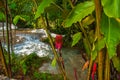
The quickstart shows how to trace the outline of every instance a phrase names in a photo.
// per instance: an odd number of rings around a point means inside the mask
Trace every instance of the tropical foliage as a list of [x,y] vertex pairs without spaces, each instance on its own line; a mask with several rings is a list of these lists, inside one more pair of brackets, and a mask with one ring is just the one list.
[[[95,61],[98,65],[98,80],[103,80],[104,75],[105,77],[106,75],[105,80],[110,80],[110,67],[111,67],[110,63],[113,63],[114,66],[119,73],[120,71],[120,58],[117,54],[116,51],[118,47],[117,47],[120,43],[120,15],[120,1],[118,0],[46,0],[30,0],[32,1],[26,0],[23,1],[19,0],[8,0],[8,13],[11,14],[13,20],[12,22],[16,25],[22,25],[25,27],[40,28],[40,25],[42,25],[44,29],[48,32],[50,43],[52,47],[55,57],[53,60],[52,64],[54,67],[57,59],[57,63],[59,64],[59,60],[56,52],[55,51],[55,47],[54,47],[52,39],[50,37],[48,29],[51,31],[57,30],[55,31],[58,32],[62,34],[62,29],[66,36],[64,41],[69,40],[71,41],[66,45],[71,45],[72,48],[78,44],[81,44],[84,45],[84,49],[88,58],[89,62],[88,80],[90,79],[91,74],[92,63],[93,65]],[[5,3],[4,1],[0,1],[0,21],[5,21],[5,8],[2,4],[2,3],[6,4]],[[65,76],[66,76],[64,70],[60,67],[63,73],[64,79],[66,79]],[[22,72],[26,73],[26,69],[22,69],[25,70]],[[8,15],[9,19],[9,24],[10,22],[10,18]],[[81,45],[77,46],[81,48]],[[27,66],[22,66],[25,67]]]

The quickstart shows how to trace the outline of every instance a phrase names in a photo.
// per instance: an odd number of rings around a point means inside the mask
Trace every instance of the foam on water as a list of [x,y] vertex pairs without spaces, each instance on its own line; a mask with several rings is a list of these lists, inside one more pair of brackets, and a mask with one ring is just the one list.
[[25,54],[29,55],[31,53],[35,52],[38,56],[43,57],[48,55],[50,50],[51,49],[49,45],[40,41],[37,35],[32,35],[28,34],[24,35],[26,34],[19,34],[16,36],[19,36],[25,39],[24,42],[14,45],[14,52],[17,54]]

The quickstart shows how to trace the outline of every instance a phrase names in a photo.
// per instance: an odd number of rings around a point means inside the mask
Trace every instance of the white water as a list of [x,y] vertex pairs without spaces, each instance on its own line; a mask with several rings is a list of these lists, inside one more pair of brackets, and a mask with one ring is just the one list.
[[[16,28],[18,27],[13,24],[11,24],[11,29],[18,29]],[[3,30],[3,27],[1,21],[0,24],[0,30]],[[6,30],[6,23],[4,21],[4,30]],[[10,26],[10,24],[7,25]]]
[[[24,54],[22,55],[26,54],[29,55],[31,53],[35,52],[39,57],[43,57],[48,55],[49,53],[51,48],[50,47],[48,44],[44,43],[39,40],[39,36],[37,35],[23,34],[17,34],[17,36],[21,36],[19,37],[24,38],[24,41],[21,43],[14,45],[14,52],[17,54]],[[18,39],[17,41],[19,41]]]

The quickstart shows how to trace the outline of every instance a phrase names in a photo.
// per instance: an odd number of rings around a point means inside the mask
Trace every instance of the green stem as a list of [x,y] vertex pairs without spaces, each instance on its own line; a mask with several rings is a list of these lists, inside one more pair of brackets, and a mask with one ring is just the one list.
[[89,65],[88,73],[87,80],[90,80],[91,74],[91,72],[93,60],[90,58]]
[[70,3],[72,10],[74,7],[74,5],[73,5],[71,0],[69,0],[69,5]]
[[106,53],[106,57],[105,64],[105,76],[104,74],[105,79],[103,80],[110,80],[110,64],[109,57],[108,53]]
[[[99,0],[94,0],[95,5],[96,19],[96,29],[95,40],[99,41],[101,37],[100,31],[100,27],[101,13],[101,1]],[[101,50],[99,51],[98,52],[98,80],[103,80],[103,51]]]
[[60,6],[53,2],[51,3],[56,6],[58,8],[63,12],[65,11],[60,7]]
[[[59,68],[64,78],[64,80],[67,80],[66,73],[62,65],[57,53],[54,46],[52,38],[46,26],[45,29],[50,42],[50,44],[52,48],[52,50],[54,54],[55,59],[56,59],[59,66]],[[49,27],[49,23],[47,17],[47,15],[45,15],[45,18],[47,26]]]
[[103,50],[99,51],[98,56],[98,80],[103,80],[103,51],[101,51]]
[[91,45],[86,32],[81,22],[79,22],[79,23],[81,30],[83,33],[85,37],[88,44],[88,46],[91,52],[92,49],[92,46]]

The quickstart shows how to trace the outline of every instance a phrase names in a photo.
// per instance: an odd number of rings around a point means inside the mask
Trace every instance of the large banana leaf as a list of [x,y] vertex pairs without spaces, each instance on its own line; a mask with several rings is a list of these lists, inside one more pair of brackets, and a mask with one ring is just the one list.
[[120,58],[116,56],[115,55],[112,59],[114,66],[116,69],[116,70],[120,72]]
[[106,39],[105,41],[106,45],[109,55],[110,59],[111,58],[115,55],[116,55],[116,48],[118,44],[119,42],[120,44],[120,23],[115,20],[116,19],[110,18],[108,18],[105,14],[104,16],[103,14],[102,18],[101,22],[102,20],[101,25],[101,30]]
[[120,18],[120,0],[101,0],[103,8],[104,11],[107,16],[111,17]]
[[72,24],[78,22],[76,21],[80,21],[88,15],[92,13],[94,10],[94,6],[95,8],[94,3],[95,2],[90,1],[86,1],[86,2],[78,4],[70,13],[67,17],[65,21],[64,22],[64,26],[66,27],[70,27]]
[[35,15],[35,19],[38,19],[36,18],[40,17],[41,13],[43,13],[45,8],[49,6],[53,1],[54,0],[46,0],[48,1],[44,0],[40,3],[40,4],[37,9],[37,11]]

